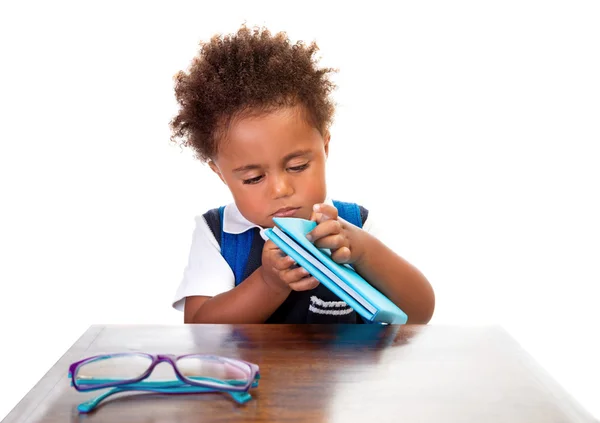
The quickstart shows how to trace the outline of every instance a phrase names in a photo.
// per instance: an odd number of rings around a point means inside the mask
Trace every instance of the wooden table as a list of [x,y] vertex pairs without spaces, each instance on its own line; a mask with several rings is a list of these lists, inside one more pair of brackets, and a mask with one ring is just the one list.
[[[493,327],[335,325],[182,325],[178,326],[91,326],[8,415],[4,422],[214,422],[244,421],[265,422],[481,422],[591,422],[595,420],[562,390],[502,328]],[[94,354],[134,350],[155,353],[210,353],[242,359],[259,364],[262,377],[258,388],[252,390],[253,400],[243,405],[236,404],[227,394],[215,393],[176,396],[138,393],[106,400],[93,414],[79,415],[75,405],[99,393],[79,393],[69,386],[67,371],[69,363]]]

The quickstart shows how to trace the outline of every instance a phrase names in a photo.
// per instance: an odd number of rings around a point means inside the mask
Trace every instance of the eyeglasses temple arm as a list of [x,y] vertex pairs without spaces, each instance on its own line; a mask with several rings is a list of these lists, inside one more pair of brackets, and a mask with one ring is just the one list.
[[[100,402],[110,396],[121,392],[132,391],[144,391],[168,394],[203,393],[210,392],[226,392],[237,402],[241,404],[245,403],[252,398],[250,394],[245,392],[217,391],[213,389],[186,385],[173,387],[159,388],[161,387],[137,386],[143,384],[142,381],[138,384],[133,384],[120,387],[114,387],[100,395],[78,405],[78,411],[82,413],[88,413],[94,409]],[[161,383],[159,382],[149,382],[152,383]]]

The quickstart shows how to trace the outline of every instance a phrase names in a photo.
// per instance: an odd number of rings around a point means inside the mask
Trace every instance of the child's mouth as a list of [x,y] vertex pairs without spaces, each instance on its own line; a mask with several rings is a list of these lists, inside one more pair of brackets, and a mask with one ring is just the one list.
[[290,217],[294,216],[299,209],[300,208],[296,208],[288,207],[287,208],[283,208],[278,210],[278,211],[273,214],[273,217]]

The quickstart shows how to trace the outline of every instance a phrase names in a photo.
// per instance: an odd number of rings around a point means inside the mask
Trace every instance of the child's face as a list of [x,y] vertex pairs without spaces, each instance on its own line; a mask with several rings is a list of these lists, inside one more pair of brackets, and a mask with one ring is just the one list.
[[323,137],[317,129],[309,124],[298,107],[280,110],[266,115],[245,118],[234,121],[228,131],[227,138],[220,147],[218,157],[209,165],[228,186],[241,213],[248,220],[263,227],[273,227],[272,218],[276,216],[310,218],[313,204],[324,202],[326,195],[325,163],[327,158],[329,135]]

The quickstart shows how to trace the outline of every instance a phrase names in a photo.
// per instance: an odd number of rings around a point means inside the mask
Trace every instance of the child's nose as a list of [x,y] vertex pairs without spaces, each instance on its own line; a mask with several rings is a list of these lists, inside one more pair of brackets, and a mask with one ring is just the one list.
[[288,196],[292,195],[294,191],[292,183],[289,179],[289,175],[285,174],[280,174],[275,176],[272,180],[273,186],[273,193],[275,198],[279,198]]

